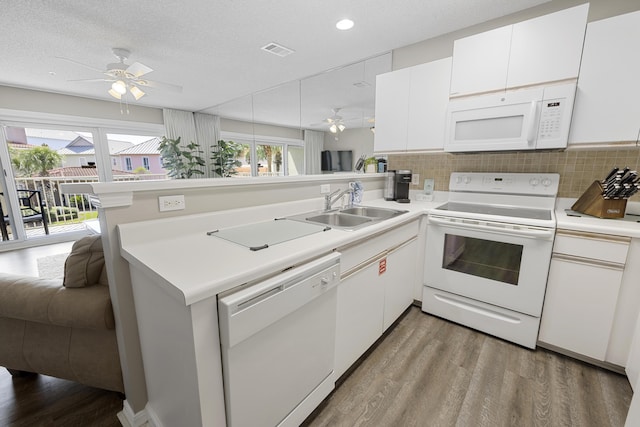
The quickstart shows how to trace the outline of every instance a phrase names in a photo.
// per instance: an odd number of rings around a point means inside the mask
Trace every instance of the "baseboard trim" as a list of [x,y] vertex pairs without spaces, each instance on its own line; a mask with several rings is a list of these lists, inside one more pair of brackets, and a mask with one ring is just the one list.
[[540,341],[536,341],[538,346],[557,353],[564,355],[583,362],[609,370],[616,373],[621,374],[626,376],[625,367],[615,364],[608,362],[598,360],[557,346]]
[[124,400],[123,405],[123,410],[117,414],[118,419],[123,427],[145,427],[149,425],[147,416],[146,409],[135,414],[132,409],[127,400]]

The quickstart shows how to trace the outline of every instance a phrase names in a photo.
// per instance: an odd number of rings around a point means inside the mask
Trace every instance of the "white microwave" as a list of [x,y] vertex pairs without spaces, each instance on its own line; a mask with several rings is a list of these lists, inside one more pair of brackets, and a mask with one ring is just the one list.
[[450,152],[498,151],[513,150],[551,149],[565,148],[567,144],[576,89],[576,82],[571,83],[536,87],[450,100],[447,112],[444,150]]

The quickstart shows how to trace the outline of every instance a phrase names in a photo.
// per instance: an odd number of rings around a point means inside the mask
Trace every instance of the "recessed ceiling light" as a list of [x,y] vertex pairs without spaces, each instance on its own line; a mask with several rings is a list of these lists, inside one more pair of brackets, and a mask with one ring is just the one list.
[[347,30],[351,29],[354,25],[354,23],[352,20],[348,19],[343,19],[336,24],[336,28],[340,30]]

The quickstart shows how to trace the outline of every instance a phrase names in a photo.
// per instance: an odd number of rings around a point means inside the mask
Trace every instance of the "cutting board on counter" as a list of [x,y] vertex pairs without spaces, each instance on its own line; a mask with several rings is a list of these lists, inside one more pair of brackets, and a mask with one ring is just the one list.
[[246,247],[253,251],[264,249],[276,244],[307,236],[312,234],[329,230],[331,227],[283,218],[269,221],[238,226],[206,232],[208,235],[235,243]]

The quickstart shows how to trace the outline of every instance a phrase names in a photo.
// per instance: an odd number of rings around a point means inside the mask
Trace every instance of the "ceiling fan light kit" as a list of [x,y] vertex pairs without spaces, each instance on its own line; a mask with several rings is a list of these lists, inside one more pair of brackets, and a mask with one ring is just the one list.
[[344,125],[342,117],[337,114],[342,108],[334,108],[333,111],[334,115],[326,120],[329,125],[329,131],[332,133],[336,133],[344,131],[347,127]]
[[126,84],[121,80],[117,80],[119,81],[114,82],[111,87],[113,91],[121,95],[125,94],[127,90]]
[[110,82],[111,85],[107,92],[110,96],[121,101],[126,100],[127,93],[131,95],[136,101],[143,97],[146,93],[139,88],[148,86],[155,87],[165,87],[170,90],[181,91],[182,87],[176,85],[158,82],[154,82],[140,78],[154,70],[143,64],[136,62],[130,65],[125,63],[130,54],[129,50],[122,48],[113,48],[112,52],[119,62],[109,63],[104,71],[95,68],[67,58],[60,58],[68,61],[102,73],[106,77],[99,79],[95,79],[73,80],[71,81],[98,82]]

